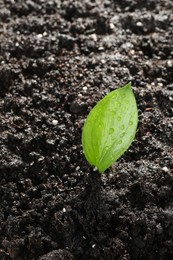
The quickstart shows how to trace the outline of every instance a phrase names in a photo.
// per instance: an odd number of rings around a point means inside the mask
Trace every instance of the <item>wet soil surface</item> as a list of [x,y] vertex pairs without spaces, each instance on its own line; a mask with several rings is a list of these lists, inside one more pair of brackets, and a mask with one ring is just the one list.
[[[140,259],[147,260],[173,260],[173,0],[167,0],[81,0],[49,0],[26,1],[0,0],[0,154],[0,259],[7,260],[38,260],[76,259],[121,260]],[[101,175],[93,171],[84,158],[81,143],[81,133],[83,124],[89,111],[104,95],[112,90],[124,85],[131,80],[137,100],[139,112],[139,124],[135,141],[121,159]]]

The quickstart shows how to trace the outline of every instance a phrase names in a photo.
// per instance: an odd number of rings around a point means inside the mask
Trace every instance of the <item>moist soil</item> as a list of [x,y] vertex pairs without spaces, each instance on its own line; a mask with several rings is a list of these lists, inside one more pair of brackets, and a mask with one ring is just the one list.
[[[173,260],[173,80],[173,0],[81,0],[44,0],[26,1],[0,0],[0,156],[0,259],[5,260],[69,260],[73,259],[124,260],[136,259],[149,260]],[[125,154],[103,174],[94,171],[86,161],[82,151],[81,140],[82,127],[91,108],[106,94],[115,89],[128,83],[131,80],[137,101],[139,113],[139,123],[135,140]]]

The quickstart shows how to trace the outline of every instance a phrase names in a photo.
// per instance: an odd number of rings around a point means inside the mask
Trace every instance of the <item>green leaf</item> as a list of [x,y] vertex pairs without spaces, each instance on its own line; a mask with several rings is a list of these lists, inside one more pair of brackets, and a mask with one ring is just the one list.
[[129,83],[123,87],[113,91],[108,94],[100,101],[96,105],[90,112],[85,122],[82,133],[82,140],[83,150],[86,158],[89,163],[93,166],[97,167],[100,173],[105,171],[108,168],[128,149],[132,142],[135,136],[137,127],[138,119],[138,114],[136,102],[135,97],[131,88],[131,83]]

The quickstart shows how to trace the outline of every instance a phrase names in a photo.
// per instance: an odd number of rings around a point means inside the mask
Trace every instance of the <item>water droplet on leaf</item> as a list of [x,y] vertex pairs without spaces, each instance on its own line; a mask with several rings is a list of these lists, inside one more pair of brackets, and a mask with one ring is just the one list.
[[111,112],[113,116],[116,116],[116,112],[117,111],[113,110]]
[[108,151],[110,147],[111,146],[106,146],[105,149],[105,151]]
[[117,102],[117,106],[119,106],[120,108],[121,104],[118,100]]
[[113,134],[114,130],[115,129],[111,128],[110,127],[109,132],[110,135]]
[[123,138],[125,136],[125,132],[124,131],[121,135],[120,133],[120,138]]

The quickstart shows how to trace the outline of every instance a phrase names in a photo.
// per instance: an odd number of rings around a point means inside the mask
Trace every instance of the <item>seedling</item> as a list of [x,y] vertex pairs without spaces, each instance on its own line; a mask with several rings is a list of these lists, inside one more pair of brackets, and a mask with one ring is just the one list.
[[100,100],[90,112],[85,122],[82,133],[82,144],[84,153],[87,160],[91,165],[97,168],[100,173],[104,172],[108,168],[119,158],[120,158],[129,147],[134,139],[136,132],[138,120],[138,113],[137,108],[136,101],[135,97],[131,88],[131,83],[129,83],[123,87],[113,91],[108,94],[101,100]]

